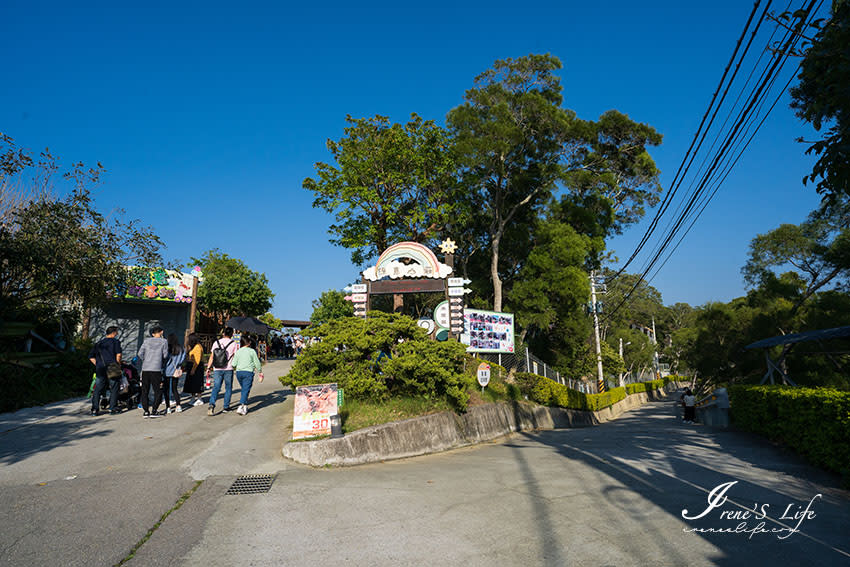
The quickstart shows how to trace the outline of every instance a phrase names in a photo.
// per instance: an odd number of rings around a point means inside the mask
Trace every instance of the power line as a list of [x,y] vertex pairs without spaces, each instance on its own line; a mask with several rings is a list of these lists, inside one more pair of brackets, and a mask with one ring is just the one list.
[[[719,108],[719,104],[715,109],[710,122],[701,138],[699,138],[707,119],[713,108],[718,95],[735,60],[739,49],[745,37],[753,18],[757,12],[761,0],[757,0],[743,29],[710,102],[703,116],[692,141],[671,183],[671,188],[665,196],[650,225],[635,250],[616,274],[612,278],[616,277],[625,271],[629,264],[635,259],[649,239],[657,226],[658,222],[665,213],[676,193],[678,188],[677,180],[686,174],[693,160],[687,161],[693,149],[694,155],[698,151]],[[743,59],[750,44],[749,43],[742,54]],[[729,87],[725,90],[723,95],[724,99]]]
[[[747,95],[745,103],[737,114],[730,131],[722,135],[740,101],[779,27],[775,26],[766,46],[762,51],[723,124],[717,132],[691,183],[685,201],[677,206],[676,213],[665,229],[665,235],[653,251],[640,276],[616,307],[608,312],[606,319],[623,306],[660,260],[684,225],[689,225],[652,275],[653,279],[679,246],[721,186],[796,75],[796,70],[767,110],[762,114],[765,102],[790,53],[802,36],[802,32],[822,5],[823,0],[809,0],[808,6],[802,9],[805,13],[793,28],[788,27],[781,41],[783,48],[775,51],[762,71],[754,89]],[[670,190],[641,241],[626,263],[610,280],[620,275],[644,247],[655,230],[661,217],[665,214],[695,159],[722,105],[767,13],[770,3],[769,1],[754,28],[719,102],[712,112],[714,103],[758,8],[760,2],[756,2],[731,58],[691,144],[680,165]],[[722,136],[723,142],[713,156],[707,169],[702,170]],[[712,117],[703,132],[703,127],[710,112]]]

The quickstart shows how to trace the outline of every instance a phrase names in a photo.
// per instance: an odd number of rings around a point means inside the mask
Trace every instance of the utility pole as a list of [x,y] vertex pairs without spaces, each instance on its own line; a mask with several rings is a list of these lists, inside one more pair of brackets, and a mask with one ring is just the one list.
[[652,340],[654,348],[653,364],[654,368],[654,375],[653,379],[660,379],[659,362],[657,348],[656,331],[654,317],[653,315],[652,320]]
[[590,275],[592,308],[594,324],[595,342],[597,360],[598,382],[598,392],[600,393],[605,390],[600,341],[598,313],[596,294],[596,287],[595,272],[592,270]]
[[[622,337],[620,338],[619,339],[619,355],[622,362],[623,356],[623,341]],[[623,372],[619,372],[619,385],[621,388],[624,384],[623,383]]]

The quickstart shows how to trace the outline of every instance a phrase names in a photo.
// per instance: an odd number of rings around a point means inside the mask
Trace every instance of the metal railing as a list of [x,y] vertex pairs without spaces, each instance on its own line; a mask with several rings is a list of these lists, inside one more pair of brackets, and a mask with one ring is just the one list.
[[597,384],[593,381],[576,380],[565,376],[541,359],[535,356],[526,349],[523,353],[475,353],[476,357],[498,365],[506,369],[509,373],[524,372],[530,372],[547,378],[572,389],[587,393],[597,393]]

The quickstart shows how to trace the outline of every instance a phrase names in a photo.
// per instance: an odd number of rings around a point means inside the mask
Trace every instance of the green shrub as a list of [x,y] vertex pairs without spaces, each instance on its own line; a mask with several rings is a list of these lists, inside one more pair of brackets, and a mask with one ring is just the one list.
[[90,387],[94,368],[87,358],[85,352],[77,351],[61,353],[56,364],[46,367],[28,368],[13,364],[0,362],[0,391],[4,392],[0,400],[0,412],[8,412],[27,407],[41,405],[74,397],[86,395]]
[[597,411],[608,407],[619,401],[625,399],[626,395],[626,389],[623,387],[619,387],[597,394],[589,394],[585,395],[587,407],[586,409],[593,411]]
[[773,440],[779,441],[805,456],[813,463],[843,475],[845,483],[850,482],[850,392],[826,388],[803,388],[780,386],[733,385],[728,388],[731,403],[730,416],[736,427],[763,435]]
[[650,392],[656,390],[661,389],[672,381],[666,378],[639,383],[627,384],[625,388],[628,395],[643,392]]
[[322,383],[337,382],[350,398],[374,401],[386,400],[391,396],[416,396],[448,399],[458,410],[464,410],[468,404],[470,379],[464,371],[465,347],[455,341],[439,342],[431,341],[414,319],[401,315],[370,311],[368,319],[351,317],[329,321],[312,331],[323,340],[303,350],[285,381],[295,386]]
[[609,391],[599,394],[586,394],[569,388],[544,377],[530,373],[518,373],[515,379],[521,392],[531,400],[543,405],[548,405],[573,409],[597,411],[618,402],[626,397],[626,389],[622,387],[615,388]]

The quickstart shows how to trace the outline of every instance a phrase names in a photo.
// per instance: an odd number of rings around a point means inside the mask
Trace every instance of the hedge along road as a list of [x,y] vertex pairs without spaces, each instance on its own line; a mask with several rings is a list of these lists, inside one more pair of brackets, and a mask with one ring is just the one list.
[[[400,461],[343,469],[310,469],[281,462],[277,477],[268,494],[225,496],[234,474],[244,473],[230,455],[242,460],[251,443],[229,453],[218,471],[198,463],[218,449],[215,434],[185,444],[182,450],[194,455],[181,466],[158,469],[156,476],[139,472],[154,454],[141,454],[123,474],[123,483],[141,482],[141,498],[159,497],[171,507],[180,491],[192,489],[190,470],[214,473],[152,535],[127,565],[280,565],[330,562],[353,565],[568,565],[748,565],[775,562],[798,565],[850,565],[846,537],[850,524],[850,494],[838,488],[837,478],[804,465],[799,459],[755,437],[678,424],[674,401],[652,402],[599,427],[518,434],[495,443]],[[799,514],[814,499],[799,531],[779,540],[780,533],[686,533],[684,529],[734,529],[743,521],[752,529],[764,521],[767,529],[793,528],[796,523],[779,517]],[[262,407],[254,416],[274,415],[263,434],[275,438],[278,452],[286,404]],[[722,506],[696,521],[682,519],[682,511],[696,516],[705,509],[713,488],[727,486]],[[135,502],[116,506],[104,497],[99,512],[104,523],[126,522],[123,509]],[[60,540],[50,531],[32,558],[61,558]],[[741,515],[755,504],[767,513],[764,520],[720,518],[721,513]],[[86,535],[91,516],[77,512],[75,529]],[[164,495],[165,483],[179,476],[186,484]],[[271,470],[273,460],[258,459],[252,469]],[[19,555],[2,555],[0,563],[18,559]],[[60,487],[76,481],[50,481]],[[89,564],[114,564],[100,559]],[[11,538],[3,535],[3,549]],[[97,439],[90,436],[80,447]]]

